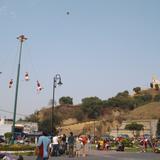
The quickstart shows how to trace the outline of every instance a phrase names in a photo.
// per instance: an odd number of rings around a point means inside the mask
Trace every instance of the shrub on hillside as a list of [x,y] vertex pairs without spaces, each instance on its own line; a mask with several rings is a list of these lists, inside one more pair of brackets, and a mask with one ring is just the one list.
[[83,111],[81,110],[77,110],[79,111],[75,112],[75,118],[79,121],[83,121],[85,117],[85,115]]

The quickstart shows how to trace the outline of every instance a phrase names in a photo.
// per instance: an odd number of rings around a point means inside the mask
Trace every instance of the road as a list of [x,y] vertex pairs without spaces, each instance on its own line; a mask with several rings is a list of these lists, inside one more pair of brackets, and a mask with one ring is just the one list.
[[[97,151],[93,150],[92,153],[91,151],[87,157],[72,158],[68,158],[67,156],[56,157],[52,157],[48,160],[78,160],[76,159],[81,160],[160,160],[160,154],[156,153],[140,153],[136,152],[136,153],[127,152],[123,152],[109,151],[108,152],[104,151]],[[32,156],[27,156],[23,158],[25,159],[23,160],[33,160],[37,158]]]

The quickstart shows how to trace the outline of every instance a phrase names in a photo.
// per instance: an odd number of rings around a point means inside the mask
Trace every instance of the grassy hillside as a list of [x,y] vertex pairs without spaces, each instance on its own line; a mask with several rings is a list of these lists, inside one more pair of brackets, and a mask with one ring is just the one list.
[[133,119],[156,119],[160,118],[160,102],[153,102],[148,104],[147,104],[137,108],[132,111],[131,110],[128,116],[126,116],[126,118]]

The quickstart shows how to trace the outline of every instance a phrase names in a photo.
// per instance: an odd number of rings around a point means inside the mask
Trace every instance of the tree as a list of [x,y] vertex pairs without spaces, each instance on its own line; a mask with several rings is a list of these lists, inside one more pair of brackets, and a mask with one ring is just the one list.
[[38,117],[39,111],[36,110],[34,113],[25,118],[25,121],[34,122],[38,122]]
[[59,104],[63,105],[66,104],[71,104],[72,106],[73,102],[73,98],[72,98],[68,96],[66,97],[61,97],[59,100]]
[[4,136],[7,141],[7,143],[10,143],[12,136],[12,132],[6,132],[4,135]]
[[137,94],[139,94],[141,90],[141,88],[140,87],[137,87],[133,88],[133,91]]
[[102,108],[103,104],[102,100],[97,97],[89,97],[82,99],[82,101],[81,108],[83,112],[87,114],[89,118],[96,118],[100,115]]
[[115,97],[113,97],[108,99],[108,103],[104,102],[107,103],[105,104],[111,107],[116,107],[124,109],[129,109],[130,110],[134,108],[135,104],[134,99],[130,96],[125,95],[124,97],[124,93],[123,95],[122,93],[120,97],[120,93]]
[[129,96],[129,92],[126,90],[122,92],[120,92],[115,96],[118,97],[128,97]]
[[53,122],[53,131],[51,131],[51,125],[52,125],[51,121],[51,117],[49,116],[45,117],[45,119],[44,119],[40,121],[39,120],[38,127],[39,131],[43,131],[41,130],[45,131],[50,134],[54,133],[58,132],[57,131],[56,127],[61,124],[62,120],[60,116],[58,115],[60,114],[54,113]]
[[75,118],[79,121],[80,121],[84,120],[85,116],[85,115],[82,110],[79,110],[75,112]]
[[127,124],[125,127],[125,129],[130,130],[133,132],[133,136],[134,135],[134,131],[140,131],[145,127],[141,124],[137,124],[136,122],[132,122],[131,124]]
[[144,93],[146,94],[134,96],[134,99],[136,106],[144,105],[145,104],[152,101],[152,95],[148,93]]
[[157,90],[159,90],[159,85],[157,84],[155,84],[155,90],[159,91]]
[[157,133],[156,131],[157,135],[160,135],[160,120],[159,118],[157,125]]

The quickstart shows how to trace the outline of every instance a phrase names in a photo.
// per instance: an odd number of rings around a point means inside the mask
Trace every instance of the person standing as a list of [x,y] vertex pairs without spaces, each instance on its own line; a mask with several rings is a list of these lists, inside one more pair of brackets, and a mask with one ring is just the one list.
[[53,146],[53,151],[52,155],[55,156],[59,156],[59,136],[56,134],[58,133],[56,133],[52,140],[53,140],[53,144],[52,142]]
[[64,151],[64,153],[65,153],[67,149],[66,136],[64,133],[61,140],[62,140],[62,147]]
[[49,145],[51,141],[50,140],[47,136],[48,136],[47,132],[43,131],[42,134],[43,135],[39,137],[37,147],[36,146],[37,154],[37,159],[35,160],[48,160],[49,156]]
[[70,132],[70,136],[68,138],[69,152],[69,157],[73,157],[74,155],[73,150],[74,152],[74,144],[75,140],[74,139],[73,132]]

